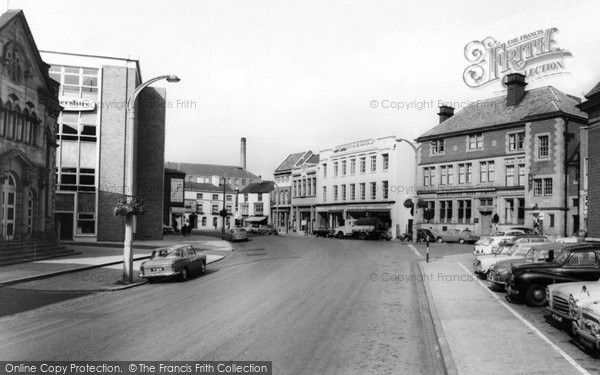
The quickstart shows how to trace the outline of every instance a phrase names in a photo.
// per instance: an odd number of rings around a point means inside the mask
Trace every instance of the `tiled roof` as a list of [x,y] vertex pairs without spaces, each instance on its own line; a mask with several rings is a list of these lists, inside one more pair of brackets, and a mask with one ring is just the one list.
[[589,98],[594,95],[600,93],[600,82],[598,82],[591,91],[586,94],[585,97],[588,98]]
[[416,141],[422,141],[448,134],[466,132],[500,125],[520,122],[529,117],[537,117],[550,114],[560,115],[565,114],[586,119],[587,115],[576,107],[578,101],[551,86],[526,91],[518,106],[506,106],[506,95],[489,99],[476,101],[461,110],[451,117],[420,136]]
[[307,163],[316,164],[318,164],[319,160],[319,154],[313,154],[307,161]]
[[164,167],[171,168],[175,168],[184,172],[189,176],[221,176],[237,178],[249,178],[258,179],[258,176],[238,166],[219,165],[211,164],[186,163],[174,162],[167,162]]
[[[189,191],[206,192],[223,193],[223,186],[216,186],[210,183],[185,182],[185,190]],[[235,192],[229,185],[226,184],[225,191],[230,193]]]
[[274,182],[270,181],[262,181],[264,182],[250,184],[244,188],[244,189],[240,192],[245,194],[252,193],[269,193],[274,190]]
[[299,152],[301,153],[296,153],[288,155],[284,161],[275,169],[275,173],[280,172],[288,171],[292,169],[296,163],[305,153],[306,152]]

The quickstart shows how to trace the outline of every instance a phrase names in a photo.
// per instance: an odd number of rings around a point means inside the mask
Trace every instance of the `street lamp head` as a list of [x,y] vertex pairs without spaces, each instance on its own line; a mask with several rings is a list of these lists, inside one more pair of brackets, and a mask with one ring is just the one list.
[[170,75],[165,79],[169,82],[172,83],[176,83],[180,81],[181,79],[176,75]]

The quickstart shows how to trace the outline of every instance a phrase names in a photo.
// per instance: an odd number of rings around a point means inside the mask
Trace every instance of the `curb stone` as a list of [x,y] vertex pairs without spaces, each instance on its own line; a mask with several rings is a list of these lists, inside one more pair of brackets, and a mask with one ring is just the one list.
[[[429,285],[429,281],[425,280],[423,282],[425,294],[431,318],[433,322],[434,329],[441,355],[441,359],[445,369],[445,373],[448,375],[458,375],[458,370],[455,364],[445,335],[443,329],[432,295]],[[423,266],[423,261],[417,261],[421,277],[424,273]]]

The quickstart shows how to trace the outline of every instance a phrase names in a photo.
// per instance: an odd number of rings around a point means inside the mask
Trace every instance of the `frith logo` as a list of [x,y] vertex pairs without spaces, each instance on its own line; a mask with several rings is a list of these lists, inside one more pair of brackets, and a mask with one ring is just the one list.
[[544,30],[539,30],[521,36],[502,43],[491,37],[486,38],[481,41],[473,41],[465,46],[464,54],[466,59],[473,64],[466,68],[463,74],[463,80],[470,87],[477,88],[496,81],[500,82],[501,78],[510,73],[521,73],[530,78],[537,79],[556,74],[566,74],[564,58],[572,56],[570,51],[559,48],[554,38],[558,31],[557,27]]

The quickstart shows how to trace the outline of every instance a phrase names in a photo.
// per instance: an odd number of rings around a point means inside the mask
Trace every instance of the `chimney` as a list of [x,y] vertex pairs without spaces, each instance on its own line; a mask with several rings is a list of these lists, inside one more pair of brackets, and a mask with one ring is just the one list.
[[518,73],[511,73],[506,76],[506,80],[505,84],[507,88],[507,106],[517,106],[525,94],[525,87],[527,84],[525,81],[525,75]]
[[240,164],[241,168],[246,169],[246,138],[244,137],[241,138],[240,158]]
[[438,112],[439,119],[439,123],[443,122],[454,115],[454,108],[450,106],[444,105],[443,105],[439,107],[439,114]]

